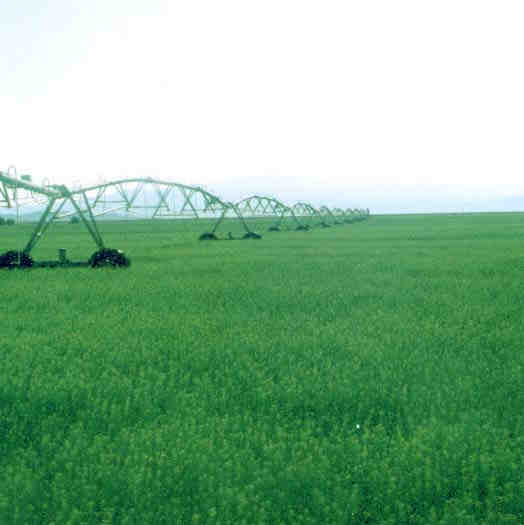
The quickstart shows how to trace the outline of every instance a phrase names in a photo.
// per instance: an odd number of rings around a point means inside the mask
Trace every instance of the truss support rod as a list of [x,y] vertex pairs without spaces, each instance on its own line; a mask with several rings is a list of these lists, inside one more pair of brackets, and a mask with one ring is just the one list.
[[65,195],[69,200],[72,204],[83,223],[91,235],[95,243],[100,250],[104,249],[104,245],[101,237],[96,226],[96,222],[94,218],[89,204],[86,197],[85,192],[82,192],[88,211],[93,223],[93,228],[85,216],[84,212],[80,208],[76,202],[72,197],[71,192],[68,191],[67,188],[63,187],[63,191]]
[[215,224],[212,230],[212,233],[215,234],[218,227],[220,225],[224,218],[227,211],[227,208],[224,208],[221,215]]
[[135,189],[133,194],[130,199],[128,203],[128,210],[133,204],[133,203],[136,199],[142,190],[144,186],[144,184],[142,181]]
[[291,214],[297,226],[298,227],[303,226],[301,222],[295,214],[293,210],[291,208],[290,210]]
[[232,207],[238,217],[241,221],[246,231],[247,232],[251,232],[244,218],[235,205],[232,205]]
[[104,195],[105,193],[106,187],[102,187],[97,190],[97,193],[95,198],[93,202],[93,207],[95,207],[99,204],[98,203]]
[[[104,244],[100,233],[98,229],[97,224],[90,205],[85,192],[83,194],[83,199],[87,209],[89,215],[91,220],[93,230],[95,233],[98,240],[94,239],[100,249],[104,249]],[[80,209],[77,205],[77,209],[80,210]]]
[[160,199],[160,200],[152,215],[152,219],[154,219],[164,205],[168,212],[170,212],[169,204],[166,199],[173,187],[168,186],[162,191],[156,184],[155,189]]
[[11,209],[12,205],[11,203],[8,189],[2,181],[2,185],[0,187],[0,194],[3,198],[7,204],[7,207]]
[[[37,243],[42,237],[51,224],[55,219],[62,209],[66,202],[65,198],[60,204],[56,210],[52,215],[50,219],[45,222],[42,226],[40,230],[37,234],[30,248],[31,250],[35,247]],[[25,252],[28,253],[30,252]]]
[[117,184],[115,186],[118,192],[124,200],[125,201],[128,208],[131,206],[132,202],[131,203],[124,189],[122,188],[122,184]]
[[198,212],[197,211],[193,205],[192,201],[191,203],[191,198],[194,192],[190,190],[189,195],[183,187],[182,191],[184,195],[185,199],[184,203],[181,209],[181,213],[183,211],[188,203],[197,218],[199,218]]
[[336,218],[330,209],[326,207],[326,211],[327,213],[333,221],[335,223],[337,222]]
[[228,209],[233,209],[233,210],[237,216],[241,221],[247,233],[251,232],[251,231],[248,226],[240,212],[237,210],[236,206],[232,205],[231,204],[229,208],[224,208],[222,213],[218,220],[215,224],[212,230],[213,235],[225,217],[226,213],[227,213]]
[[283,221],[284,217],[284,213],[283,211],[280,215],[276,224],[275,227],[279,228],[281,225]]
[[48,204],[36,226],[32,233],[31,237],[25,247],[23,251],[25,254],[29,254],[38,241],[42,234],[42,229],[44,225],[46,220],[49,216],[54,205],[57,199],[55,198],[51,198]]

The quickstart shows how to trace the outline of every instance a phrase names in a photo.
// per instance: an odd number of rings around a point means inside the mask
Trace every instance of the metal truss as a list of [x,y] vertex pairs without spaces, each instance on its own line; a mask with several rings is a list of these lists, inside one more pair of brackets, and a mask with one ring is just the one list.
[[355,209],[348,208],[345,212],[345,218],[346,216],[345,222],[349,223],[361,221],[366,219],[369,215],[369,209],[359,209],[355,208]]
[[[210,232],[203,233],[201,238],[213,238],[225,219],[230,218],[238,219],[245,232],[250,234],[250,229],[233,203],[224,201],[217,196],[198,186],[190,186],[174,182],[147,178],[118,180],[78,190],[72,193],[77,196],[82,194],[86,203],[84,211],[91,209],[94,217],[111,214],[123,217],[131,215],[135,218],[164,219],[206,219],[214,221]],[[70,210],[58,218],[65,218],[75,214],[77,210]]]
[[[249,228],[248,224],[236,206],[231,202],[228,207],[222,210],[210,233],[205,233],[200,236],[200,239],[216,238],[216,234],[221,226],[225,224],[228,219],[232,219],[239,223],[244,230],[244,238],[259,237]],[[229,237],[231,238],[231,232],[229,232]]]
[[332,214],[335,218],[336,222],[336,224],[343,224],[347,222],[346,217],[346,213],[340,208],[333,208],[332,210]]
[[[208,218],[217,218],[227,209],[232,208],[232,204],[223,201],[218,197],[199,187],[149,178],[134,178],[113,181],[89,187],[70,191],[74,198],[85,204],[86,211],[88,205],[95,217],[112,214],[122,218],[129,214],[139,218],[161,219]],[[58,218],[65,218],[75,213],[77,209],[70,209],[65,213]]]
[[355,216],[353,209],[349,208],[348,207],[345,211],[344,209],[345,222],[347,223],[351,223],[355,221],[356,214]]
[[324,227],[328,226],[323,215],[320,210],[316,208],[309,203],[305,202],[298,202],[292,206],[294,212],[301,220],[304,223],[309,227],[314,227],[319,226]]
[[321,206],[318,210],[323,219],[323,225],[326,226],[332,226],[336,225],[341,224],[340,222],[332,211],[326,206]]
[[0,175],[4,176],[8,179],[7,181],[0,178],[0,208],[12,209],[16,218],[16,222],[20,221],[22,213],[27,206],[41,205],[45,205],[47,199],[39,193],[35,193],[30,187],[31,176],[27,175],[18,175],[15,167],[11,165],[5,173],[0,172]]
[[266,220],[266,224],[268,231],[278,231],[281,229],[304,229],[304,226],[295,214],[292,208],[283,203],[276,198],[254,195],[241,200],[235,204],[240,214],[246,219],[261,219]]
[[6,173],[0,172],[1,203],[12,208],[18,196],[17,192],[24,191],[33,196],[44,198],[45,208],[28,241],[22,252],[28,256],[53,222],[66,219],[76,216],[85,226],[100,251],[105,249],[104,242],[97,225],[96,218],[108,214],[112,214],[122,218],[129,214],[139,218],[214,219],[214,225],[210,233],[202,235],[214,235],[222,221],[229,215],[239,219],[247,234],[252,232],[234,205],[199,187],[148,178],[122,179],[93,186],[71,190],[64,186],[40,186],[16,178]]
[[21,253],[28,257],[53,222],[77,217],[84,225],[100,252],[107,250],[97,224],[96,218],[109,214],[116,218],[169,219],[208,219],[207,223],[212,225],[211,230],[200,235],[200,239],[216,239],[217,230],[231,219],[244,230],[244,238],[261,237],[249,228],[248,220],[268,220],[263,225],[276,232],[282,228],[301,230],[317,226],[327,226],[360,220],[369,216],[369,210],[351,209],[344,210],[337,208],[330,210],[326,205],[317,209],[309,203],[301,202],[288,206],[275,198],[255,195],[246,198],[235,204],[225,201],[201,187],[148,178],[134,178],[105,182],[85,188],[77,187],[71,189],[62,185],[34,185],[28,176],[18,176],[15,170],[10,168],[7,172],[0,172],[0,207],[19,209],[23,203],[38,204],[45,208]]

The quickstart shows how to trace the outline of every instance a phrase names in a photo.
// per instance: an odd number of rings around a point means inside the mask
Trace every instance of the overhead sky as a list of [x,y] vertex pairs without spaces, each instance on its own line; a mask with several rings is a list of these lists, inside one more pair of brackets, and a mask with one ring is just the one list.
[[255,193],[272,194],[285,200],[367,207],[376,212],[458,211],[524,209],[524,69],[522,65],[524,6],[521,0],[412,0],[315,0],[184,0],[8,0],[0,1],[0,170],[13,164],[35,178],[70,184],[141,175],[203,185],[230,199]]

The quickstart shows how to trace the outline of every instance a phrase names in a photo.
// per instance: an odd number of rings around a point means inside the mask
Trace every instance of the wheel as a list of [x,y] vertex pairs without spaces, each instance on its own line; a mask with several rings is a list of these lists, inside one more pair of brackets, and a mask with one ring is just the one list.
[[218,239],[216,235],[213,233],[204,233],[200,235],[199,240],[216,240]]
[[10,269],[19,268],[29,268],[33,266],[34,262],[32,258],[29,254],[22,252],[12,250],[4,253],[0,255],[0,268],[6,268]]
[[129,258],[120,250],[106,248],[96,252],[90,257],[89,261],[89,265],[94,268],[105,267],[107,266],[112,267],[129,267],[131,262]]

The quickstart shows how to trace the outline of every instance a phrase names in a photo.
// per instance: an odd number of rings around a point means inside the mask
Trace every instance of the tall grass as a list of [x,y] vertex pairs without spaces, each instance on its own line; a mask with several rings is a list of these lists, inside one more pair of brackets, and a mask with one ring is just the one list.
[[[102,224],[107,245],[124,250],[134,261],[130,270],[50,269],[0,272],[3,293],[0,308],[0,524],[49,524],[296,523],[441,524],[524,523],[524,355],[521,344],[524,339],[524,214],[487,214],[458,216],[380,216],[361,223],[308,232],[268,232],[262,241],[199,242],[189,226],[183,232],[175,222]],[[72,259],[86,259],[95,248],[80,225],[63,224],[54,228],[34,253],[35,259],[53,257],[58,247],[67,247]],[[0,252],[23,245],[27,232],[20,226],[0,231]]]

